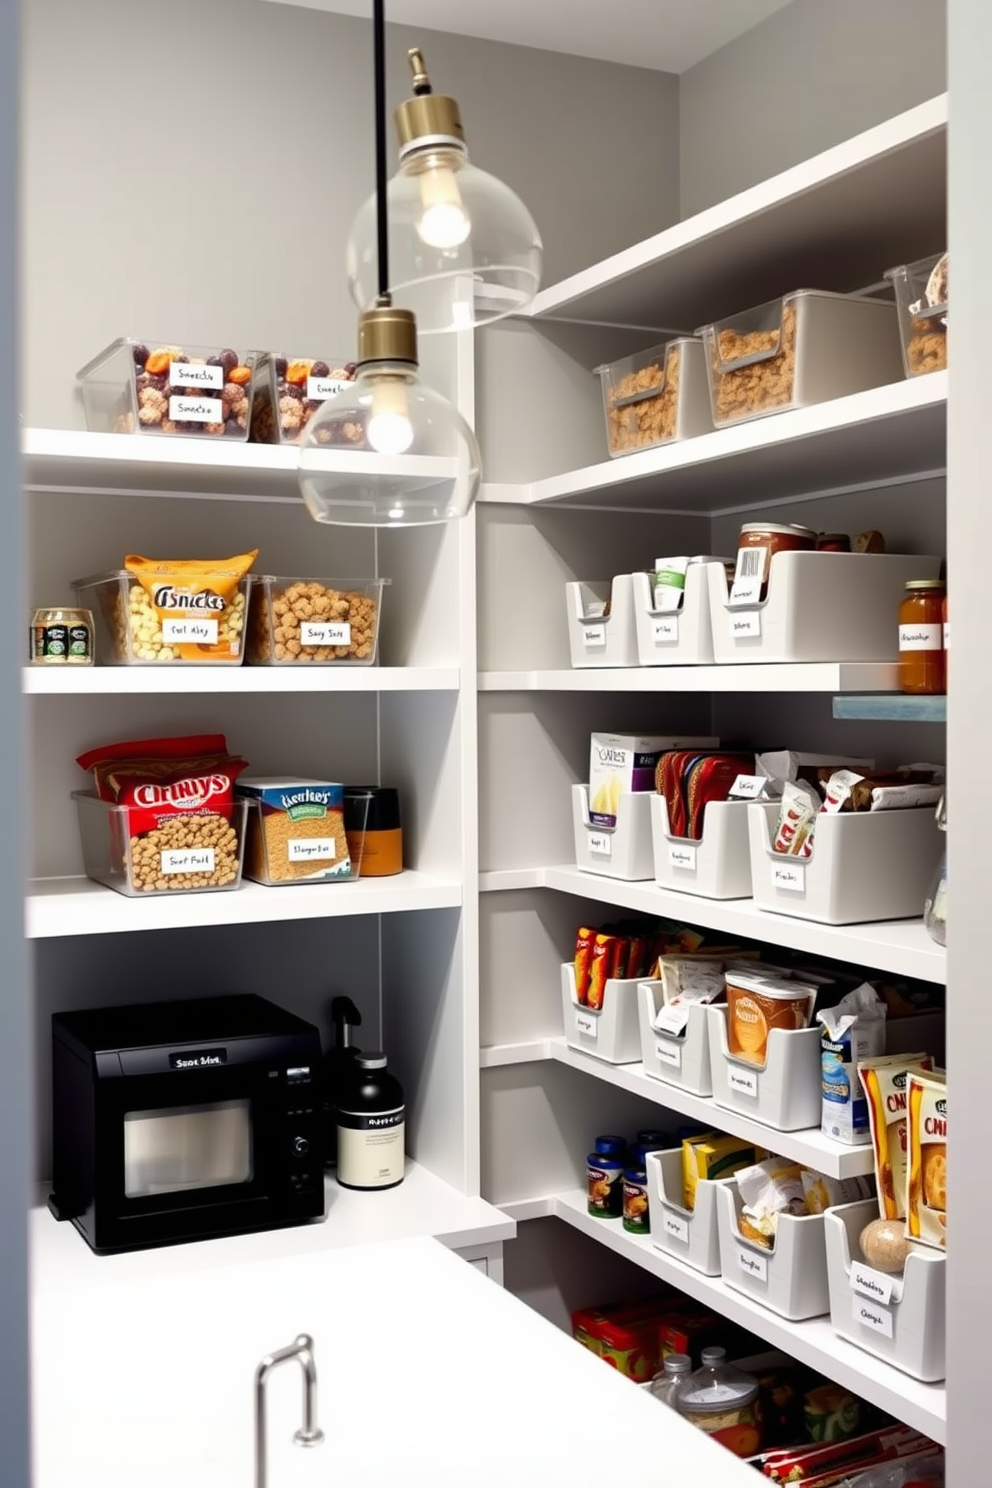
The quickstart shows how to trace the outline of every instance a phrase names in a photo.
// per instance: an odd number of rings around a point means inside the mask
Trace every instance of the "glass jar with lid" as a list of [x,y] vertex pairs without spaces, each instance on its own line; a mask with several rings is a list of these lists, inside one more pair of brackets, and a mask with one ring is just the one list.
[[671,1402],[679,1413],[737,1455],[745,1458],[753,1456],[761,1447],[761,1418],[758,1379],[726,1364],[726,1349],[713,1347],[702,1350],[702,1367],[694,1373],[678,1377]]
[[779,524],[768,522],[744,523],[740,532],[732,592],[732,601],[756,603],[766,599],[772,559],[779,552],[815,551],[817,535],[813,530],[796,524]]
[[662,1369],[654,1375],[650,1388],[653,1396],[667,1405],[673,1405],[673,1395],[681,1378],[692,1372],[692,1362],[690,1356],[683,1354],[672,1354],[664,1359]]
[[946,596],[946,581],[938,579],[923,579],[906,582],[906,593],[899,610],[899,642],[900,688],[904,694],[943,694],[946,690],[946,661],[943,638],[944,601]]

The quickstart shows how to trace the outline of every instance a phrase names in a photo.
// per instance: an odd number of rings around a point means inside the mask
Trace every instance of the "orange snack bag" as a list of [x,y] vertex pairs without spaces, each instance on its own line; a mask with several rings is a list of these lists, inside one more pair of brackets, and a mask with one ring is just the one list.
[[[159,560],[128,554],[123,565],[147,596],[147,602],[159,630],[161,642],[180,660],[231,660],[241,655],[245,616],[245,597],[239,588],[259,553],[255,551],[222,560]],[[135,589],[131,589],[131,609],[135,609]]]
[[574,958],[576,994],[579,1003],[584,1004],[587,1000],[596,932],[593,928],[583,927],[578,930]]
[[587,996],[587,1005],[596,1010],[602,1010],[605,1000],[606,983],[614,976],[619,946],[617,938],[608,934],[598,933],[595,938],[590,979]]

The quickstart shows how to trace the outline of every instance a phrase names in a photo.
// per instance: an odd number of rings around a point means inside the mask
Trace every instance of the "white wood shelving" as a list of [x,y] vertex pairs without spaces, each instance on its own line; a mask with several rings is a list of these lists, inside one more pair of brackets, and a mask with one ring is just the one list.
[[291,666],[274,667],[177,665],[163,666],[25,667],[23,674],[23,693],[34,696],[171,695],[294,694],[417,692],[457,692],[460,686],[459,668]]
[[826,662],[816,663],[651,667],[587,668],[522,671],[484,671],[479,673],[478,686],[481,692],[706,693],[844,693],[898,691],[898,664],[889,662]]

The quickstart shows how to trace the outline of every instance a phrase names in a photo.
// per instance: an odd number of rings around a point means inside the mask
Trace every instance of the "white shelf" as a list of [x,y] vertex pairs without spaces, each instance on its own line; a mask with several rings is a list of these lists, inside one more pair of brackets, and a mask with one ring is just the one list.
[[924,103],[546,289],[535,298],[533,317],[688,330],[800,286],[852,290],[877,281],[884,269],[937,250],[945,241],[947,99],[945,94]]
[[42,1189],[39,1203],[30,1212],[30,1241],[34,1290],[40,1293],[107,1282],[152,1279],[160,1276],[265,1261],[284,1261],[337,1248],[418,1236],[433,1237],[452,1249],[499,1243],[514,1238],[516,1222],[501,1210],[476,1197],[468,1197],[418,1163],[407,1160],[405,1181],[395,1189],[365,1194],[343,1189],[329,1176],[324,1183],[328,1213],[324,1222],[214,1240],[142,1250],[114,1256],[95,1256],[70,1223],[58,1223],[47,1210],[48,1185]]
[[560,1041],[551,1037],[514,1043],[480,1047],[480,1068],[495,1068],[549,1060],[554,1057],[554,1046]]
[[[211,440],[135,434],[101,434],[70,430],[28,428],[22,431],[23,488],[29,492],[57,491],[72,494],[105,494],[281,502],[302,502],[297,476],[299,453],[297,446],[249,444],[231,440]],[[429,483],[450,476],[450,461],[419,456],[388,457],[356,450],[326,456],[325,469],[401,475],[412,481]]]
[[596,692],[752,693],[756,692],[799,693],[897,692],[898,688],[898,664],[894,662],[829,662],[821,663],[775,664],[568,669],[523,671],[491,671],[479,673],[478,690],[497,692],[533,691]]
[[31,665],[23,669],[22,692],[35,696],[81,695],[86,696],[123,695],[241,694],[379,693],[384,692],[457,691],[461,682],[459,668],[426,668],[292,665],[280,667],[151,665],[145,666],[48,667]]
[[947,372],[936,372],[808,407],[752,420],[658,448],[633,453],[527,484],[486,484],[481,500],[534,507],[564,501],[570,505],[714,515],[766,508],[779,498],[847,491],[911,477],[922,479],[946,470]]
[[462,900],[461,880],[450,880],[409,870],[395,876],[349,883],[266,887],[246,881],[239,890],[129,898],[81,876],[33,881],[26,899],[26,934],[30,938],[112,933],[390,913],[460,907]]
[[544,867],[539,867],[515,869],[493,870],[482,872],[479,876],[479,892],[486,892],[533,889],[544,887]]
[[620,1223],[588,1215],[585,1191],[576,1190],[555,1196],[553,1214],[560,1219],[726,1317],[742,1325],[777,1347],[941,1443],[946,1441],[946,1393],[943,1385],[925,1385],[835,1335],[827,1316],[798,1323],[783,1319],[743,1294],[728,1287],[721,1278],[707,1277],[654,1248],[649,1238],[634,1236],[623,1230]]

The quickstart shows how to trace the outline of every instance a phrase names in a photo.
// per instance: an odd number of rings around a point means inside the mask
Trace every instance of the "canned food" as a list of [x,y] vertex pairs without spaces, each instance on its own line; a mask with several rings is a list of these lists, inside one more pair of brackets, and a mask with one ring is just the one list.
[[594,1149],[597,1154],[623,1159],[627,1151],[627,1140],[621,1136],[607,1134],[598,1136],[594,1139]]
[[29,640],[30,663],[40,665],[91,665],[93,661],[93,617],[89,610],[73,608],[55,607],[35,609],[32,616]]
[[623,1209],[623,1162],[595,1151],[587,1157],[588,1198],[587,1207],[590,1214],[598,1217],[613,1218],[620,1217]]
[[646,1234],[650,1233],[649,1206],[646,1172],[642,1169],[626,1169],[623,1175],[622,1225],[625,1230],[637,1234]]
[[741,530],[730,603],[753,604],[766,599],[772,558],[779,552],[815,551],[817,533],[800,525],[757,522],[743,525]]

